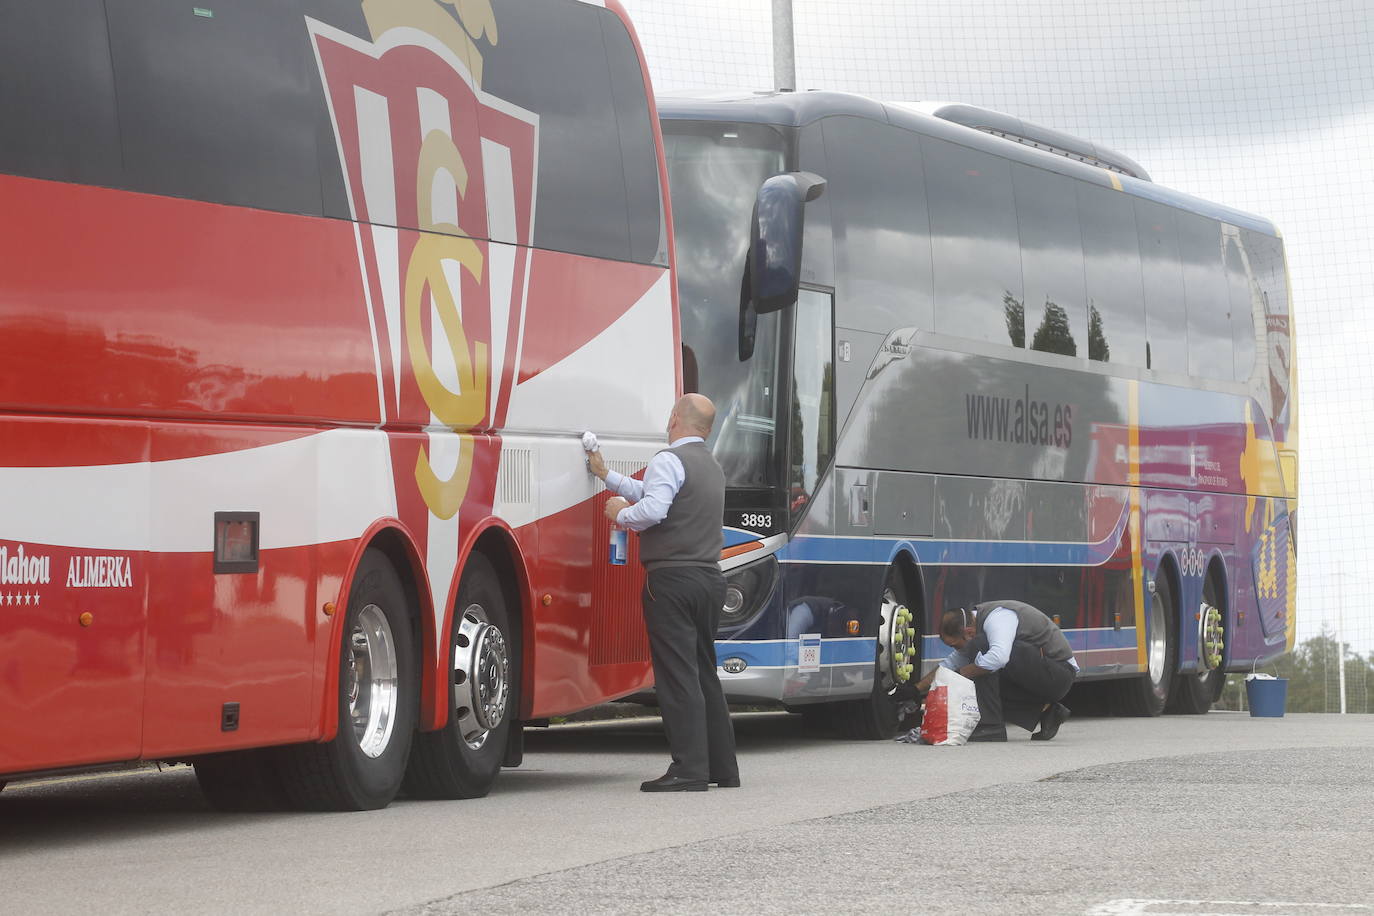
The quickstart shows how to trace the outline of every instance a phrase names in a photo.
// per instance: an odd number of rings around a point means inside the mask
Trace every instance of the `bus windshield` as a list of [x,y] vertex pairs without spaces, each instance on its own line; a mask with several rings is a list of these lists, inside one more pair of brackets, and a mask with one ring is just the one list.
[[776,129],[759,125],[664,121],[664,134],[674,220],[686,389],[697,389],[715,402],[719,418],[709,443],[725,472],[727,487],[758,488],[776,486],[778,367],[780,312],[759,316],[752,359],[741,362],[738,351],[738,322],[732,319],[739,310],[752,207],[758,187],[767,178],[784,170],[784,139]]

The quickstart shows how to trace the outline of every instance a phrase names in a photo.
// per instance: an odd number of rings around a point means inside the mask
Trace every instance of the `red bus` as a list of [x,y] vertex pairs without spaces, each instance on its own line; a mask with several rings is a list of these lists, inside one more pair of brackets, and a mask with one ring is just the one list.
[[664,161],[648,75],[631,25],[616,0],[283,0],[217,5],[59,0],[7,5],[0,17],[0,234],[0,779],[134,760],[191,761],[209,799],[222,807],[381,808],[403,789],[414,798],[482,796],[502,766],[519,762],[521,725],[644,689],[652,679],[638,605],[638,565],[610,566],[600,484],[587,473],[577,433],[596,428],[628,473],[641,469],[661,443],[663,419],[682,385]]

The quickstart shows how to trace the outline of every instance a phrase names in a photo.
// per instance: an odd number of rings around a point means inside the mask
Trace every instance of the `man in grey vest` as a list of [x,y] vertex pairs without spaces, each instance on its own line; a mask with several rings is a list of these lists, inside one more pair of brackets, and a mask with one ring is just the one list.
[[[1031,736],[1033,740],[1052,740],[1071,711],[1058,702],[1067,694],[1079,670],[1068,641],[1053,620],[1032,605],[1012,600],[998,600],[946,611],[942,616],[939,631],[940,639],[955,650],[940,664],[974,680],[980,711],[980,721],[969,741],[1007,741],[1005,722],[1011,722],[1029,731],[1039,727]],[[934,675],[934,670],[917,685],[920,690],[928,689]]]
[[642,792],[705,791],[711,782],[726,788],[740,785],[733,730],[718,674],[714,641],[727,585],[719,569],[725,489],[724,473],[705,444],[716,413],[710,400],[699,394],[687,394],[674,405],[667,424],[668,448],[657,453],[647,466],[642,483],[607,468],[598,451],[588,453],[588,468],[618,495],[608,500],[604,512],[613,523],[640,534],[640,557],[646,571],[646,583],[641,596],[655,677],[655,689],[673,760],[664,776],[641,783]]

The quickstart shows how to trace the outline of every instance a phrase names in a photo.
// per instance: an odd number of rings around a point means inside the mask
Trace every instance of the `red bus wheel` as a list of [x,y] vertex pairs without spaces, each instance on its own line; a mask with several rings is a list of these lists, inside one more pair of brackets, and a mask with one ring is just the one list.
[[481,553],[473,553],[461,578],[450,634],[450,709],[447,723],[437,731],[417,734],[405,785],[409,794],[421,798],[472,798],[486,795],[500,770],[517,713],[517,692],[519,681],[519,647],[498,577],[490,561]]
[[321,744],[303,744],[280,750],[280,771],[285,792],[295,806],[313,810],[365,810],[385,807],[400,790],[414,733],[418,706],[418,685],[414,625],[406,605],[405,592],[393,566],[381,551],[370,548],[363,557],[352,589],[339,652],[339,726],[334,740]]

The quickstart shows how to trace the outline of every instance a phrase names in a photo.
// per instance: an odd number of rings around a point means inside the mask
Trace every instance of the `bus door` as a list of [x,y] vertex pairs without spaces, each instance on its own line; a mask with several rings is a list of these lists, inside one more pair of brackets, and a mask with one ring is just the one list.
[[834,293],[832,289],[809,286],[799,288],[792,319],[793,329],[789,369],[792,377],[789,416],[782,425],[788,437],[788,488],[789,530],[793,530],[816,493],[818,484],[833,460],[835,437],[834,370]]

